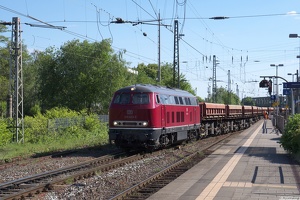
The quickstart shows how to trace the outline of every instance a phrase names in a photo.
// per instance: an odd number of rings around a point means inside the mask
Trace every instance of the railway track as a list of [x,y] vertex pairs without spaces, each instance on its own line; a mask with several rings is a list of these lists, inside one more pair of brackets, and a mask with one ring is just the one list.
[[75,181],[80,179],[89,177],[94,176],[97,172],[102,172],[119,167],[129,163],[134,162],[143,158],[144,156],[138,154],[126,157],[126,153],[115,153],[117,154],[103,156],[99,158],[77,164],[72,166],[66,167],[56,170],[46,172],[12,181],[7,182],[0,184],[0,199],[11,200],[23,199],[32,197],[39,193],[48,191],[53,189],[56,185],[65,184],[66,182]]
[[[67,185],[82,179],[91,177],[97,174],[129,164],[147,157],[148,155],[140,155],[138,154],[126,157],[125,153],[117,153],[119,154],[108,155],[89,161],[84,162],[76,165],[59,169],[12,181],[0,184],[0,199],[25,199],[33,197],[38,194],[54,190],[62,185]],[[144,181],[130,188],[116,196],[112,199],[124,199],[129,198],[140,199],[136,197],[141,196],[141,200],[145,198],[145,195],[153,193],[161,188],[165,185],[179,176],[195,164],[199,162],[205,155],[198,152],[203,152],[210,147],[224,140],[234,133],[231,134],[223,135],[215,138],[214,142],[204,142],[207,140],[201,140],[205,144],[196,152],[186,152],[187,156],[174,164],[152,176]],[[150,156],[155,156],[155,154],[160,152],[154,152]],[[185,147],[182,147],[182,151],[185,151]]]
[[115,200],[146,199],[159,190],[175,179],[198,163],[208,155],[212,152],[208,150],[208,149],[222,142],[226,142],[226,139],[236,133],[229,134],[220,136],[217,140],[212,143],[207,144],[200,149],[196,152],[190,152],[189,156],[185,157],[168,167],[145,180],[133,186],[111,198],[110,200]]

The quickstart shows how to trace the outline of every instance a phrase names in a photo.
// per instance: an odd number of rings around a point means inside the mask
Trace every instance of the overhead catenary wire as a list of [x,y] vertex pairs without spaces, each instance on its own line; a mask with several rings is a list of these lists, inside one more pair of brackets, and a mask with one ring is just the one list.
[[[35,26],[39,27],[50,28],[58,29],[64,32],[79,38],[83,39],[87,39],[91,41],[97,41],[97,40],[86,35],[84,35],[71,31],[63,29],[65,28],[60,28],[60,26],[55,26],[49,23],[62,22],[67,22],[66,20],[62,21],[45,22],[36,18],[33,17],[14,10],[0,5],[0,9],[2,9],[24,17],[32,19],[41,23],[45,25],[40,25],[36,24]],[[127,53],[130,54],[140,57],[141,57],[148,60],[154,60],[150,58],[145,57],[147,56],[142,56],[134,53],[130,51],[126,50]],[[111,46],[115,49],[121,50],[122,49],[117,47],[113,46]],[[97,21],[91,21],[89,22],[93,22],[97,23]],[[27,23],[28,25],[32,25],[33,24]],[[87,22],[85,21],[80,21],[83,22]],[[133,57],[132,55],[131,57]]]
[[[236,49],[232,47],[227,46],[221,43],[220,42],[218,38],[212,38],[212,40],[208,40],[206,35],[204,38],[203,36],[203,40],[207,40],[206,43],[210,45],[212,47],[211,45],[217,45],[224,48],[224,53],[233,52],[234,55],[234,51],[240,51],[240,49]],[[187,40],[185,41],[189,44],[184,44],[191,48],[191,50],[203,56],[208,56],[212,52],[206,51],[208,52],[203,51],[195,46],[194,45],[193,43]],[[265,15],[260,15],[246,16],[248,15],[242,16],[229,16],[229,18],[236,18],[257,17],[269,17],[273,16],[288,15],[286,14],[267,14]],[[82,35],[82,34],[78,35],[78,33],[74,32],[66,32],[65,30],[66,33],[71,34],[77,37],[94,41],[98,41],[86,35]],[[199,16],[194,18],[178,17],[178,19],[184,20],[203,19],[209,19],[209,17],[203,18]],[[107,25],[103,23],[108,22],[106,21],[102,21],[100,20],[102,19],[98,18],[94,21],[95,23],[99,22],[99,25]],[[185,2],[187,6],[191,3],[188,1],[179,2],[178,0],[173,0],[180,3],[181,3]],[[146,9],[142,9],[142,7],[138,6],[137,1],[132,1],[142,10],[148,11]],[[224,61],[228,62],[229,65],[231,63],[230,59],[228,59],[228,61],[226,61],[226,57],[224,57],[225,59],[222,58],[222,61]],[[208,26],[209,33],[213,36],[215,37],[215,34],[211,34],[213,33]],[[173,20],[173,18],[163,18],[163,20]],[[81,22],[88,23],[93,21],[85,20]],[[150,2],[154,11],[155,8],[150,0]],[[249,50],[248,52],[254,52],[255,50],[254,48],[253,50]],[[65,17],[64,16],[64,21],[67,21]],[[155,44],[156,44],[154,40],[151,41]],[[247,52],[247,50],[243,50],[243,52]],[[228,54],[228,58],[229,58],[231,58],[231,55],[229,56]],[[27,13],[26,17],[30,15]],[[151,17],[155,18],[155,15]],[[238,56],[237,58],[234,60],[238,60]],[[235,62],[233,63],[237,63],[239,62]],[[151,39],[150,37],[147,38]],[[47,22],[50,23],[52,22]],[[192,46],[193,48],[190,47]],[[267,54],[266,57],[268,56]]]
[[17,11],[14,10],[1,5],[0,4],[0,8],[7,11],[14,13],[18,15],[26,17],[39,22],[45,25],[48,25],[50,29],[51,28],[54,28],[63,30],[65,28],[61,27],[63,28],[57,28],[57,27],[53,25],[38,19],[33,17],[29,15],[26,15]]
[[[215,42],[211,41],[208,43],[213,44],[223,47],[221,48],[227,49],[228,54],[229,53],[233,50],[235,50],[243,53],[241,53],[241,61],[238,63],[244,62],[243,61],[243,56],[245,61],[248,56],[248,55],[242,55],[244,54],[243,52],[247,52],[247,54],[248,54],[249,51],[248,50],[244,50],[238,49],[231,47],[229,47],[221,43],[219,39],[219,42]],[[187,42],[186,42],[188,45],[189,46],[194,48],[191,49],[197,50],[195,51],[201,54],[207,58],[208,57],[206,53],[203,53],[198,50]],[[272,14],[268,15],[261,15],[251,16],[253,17],[270,16],[283,15],[287,15],[285,14]],[[208,18],[197,17],[195,18],[186,18],[189,19],[210,19]],[[241,18],[242,17],[251,17],[249,16],[237,16]],[[167,20],[167,18],[166,18],[163,20]],[[235,59],[238,60],[238,59],[239,58]],[[241,64],[237,65],[239,66]],[[207,38],[206,40],[208,41]],[[171,20],[173,20],[172,18]],[[213,33],[212,35],[214,35]]]

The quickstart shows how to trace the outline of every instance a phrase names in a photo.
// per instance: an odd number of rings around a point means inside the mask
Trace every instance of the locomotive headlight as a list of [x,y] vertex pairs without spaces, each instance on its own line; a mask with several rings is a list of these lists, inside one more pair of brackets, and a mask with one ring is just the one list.
[[116,122],[115,120],[113,123],[114,126],[117,126],[118,124],[117,120]]
[[142,125],[144,126],[148,126],[148,122],[143,122]]

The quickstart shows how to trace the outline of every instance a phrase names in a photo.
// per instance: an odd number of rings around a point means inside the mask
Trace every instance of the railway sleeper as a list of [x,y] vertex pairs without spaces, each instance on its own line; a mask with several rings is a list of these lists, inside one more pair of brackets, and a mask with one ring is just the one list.
[[20,184],[19,187],[21,189],[25,189],[34,187],[38,185],[39,184],[27,184],[23,183],[25,184]]
[[214,130],[215,135],[221,135],[222,131],[223,130],[219,127],[216,127]]

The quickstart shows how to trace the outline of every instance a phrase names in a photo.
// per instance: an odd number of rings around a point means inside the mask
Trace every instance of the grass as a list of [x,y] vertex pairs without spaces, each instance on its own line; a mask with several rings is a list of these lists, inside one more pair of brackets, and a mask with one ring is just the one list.
[[68,150],[77,149],[85,147],[91,147],[99,145],[104,145],[108,143],[106,138],[99,139],[91,135],[89,137],[81,138],[73,137],[65,138],[49,139],[48,141],[35,143],[13,143],[0,147],[0,163],[10,162],[14,159],[19,158],[25,158],[36,155],[41,154],[51,153],[61,151]]

